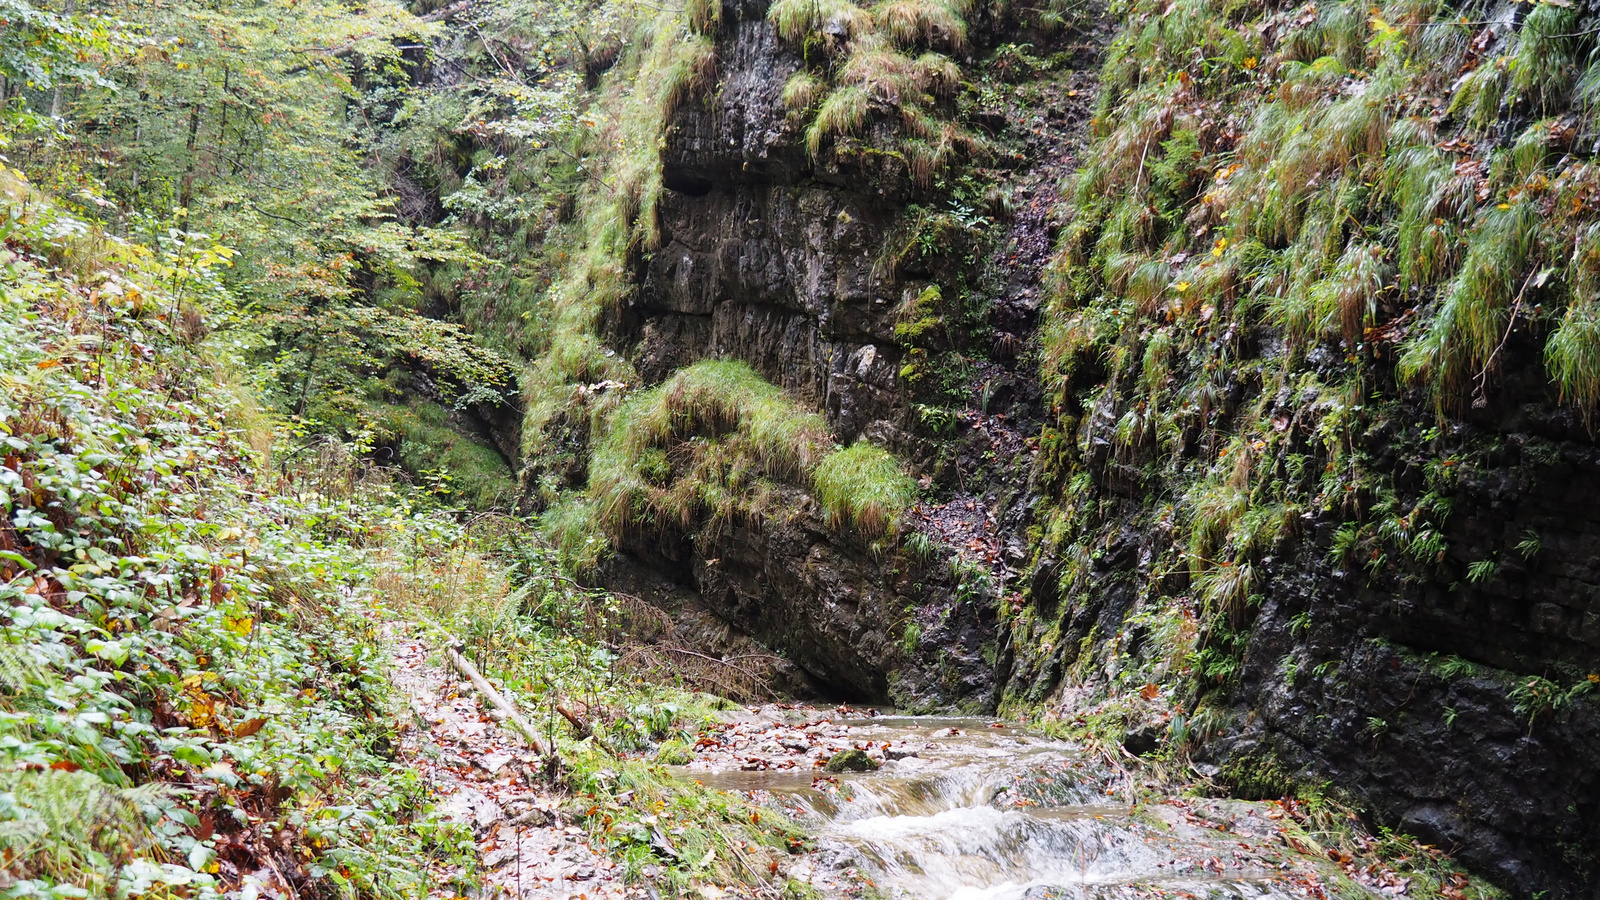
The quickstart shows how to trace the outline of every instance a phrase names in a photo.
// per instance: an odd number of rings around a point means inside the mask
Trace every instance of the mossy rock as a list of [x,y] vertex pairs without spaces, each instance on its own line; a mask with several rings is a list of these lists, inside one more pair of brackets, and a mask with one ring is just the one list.
[[825,771],[832,773],[877,771],[881,765],[860,749],[847,749],[833,755],[825,765]]

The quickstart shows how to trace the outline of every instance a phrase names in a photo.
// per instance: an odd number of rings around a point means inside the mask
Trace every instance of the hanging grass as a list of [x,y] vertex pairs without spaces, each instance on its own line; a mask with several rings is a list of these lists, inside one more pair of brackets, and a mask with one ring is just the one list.
[[1540,217],[1535,202],[1523,201],[1512,204],[1502,204],[1485,212],[1472,233],[1462,266],[1445,291],[1436,316],[1424,334],[1408,343],[1398,365],[1403,378],[1431,384],[1440,397],[1459,391],[1468,380],[1494,364],[1492,357],[1505,336],[1511,306],[1538,246]]
[[773,23],[782,39],[792,44],[802,44],[810,35],[826,31],[847,40],[872,28],[872,17],[870,13],[847,0],[779,0],[769,8],[768,20]]
[[889,0],[873,7],[873,17],[879,28],[896,44],[903,47],[924,47],[959,53],[967,47],[967,27],[963,16],[965,4],[958,5],[940,0]]
[[687,0],[685,10],[690,26],[696,33],[713,37],[720,28],[723,10],[722,0]]
[[[926,188],[963,153],[976,150],[976,142],[947,118],[948,104],[962,83],[960,67],[936,50],[955,52],[966,48],[965,0],[887,0],[868,11],[842,0],[778,0],[767,14],[782,39],[803,52],[813,68],[791,77],[784,89],[785,106],[798,115],[816,109],[806,132],[806,147],[813,158],[819,158],[830,141],[861,135],[875,112],[892,124],[888,115],[898,111],[900,130],[894,145],[880,149],[903,160],[914,183]],[[814,58],[817,47],[832,64],[820,67]]]
[[1374,321],[1379,297],[1389,285],[1394,270],[1386,262],[1384,249],[1376,244],[1352,242],[1347,247],[1327,277],[1320,280],[1310,292],[1310,315],[1308,321],[1300,324],[1302,336],[1313,336],[1328,340],[1342,338],[1346,344],[1353,347],[1361,340],[1364,329]]
[[870,110],[870,100],[867,91],[861,87],[852,85],[836,89],[828,95],[807,131],[806,138],[808,152],[814,158],[819,156],[825,141],[857,133],[866,123]]
[[1534,107],[1542,111],[1550,111],[1566,101],[1570,91],[1578,76],[1577,63],[1579,9],[1550,3],[1535,4],[1524,19],[1517,38],[1516,49],[1507,66],[1511,91],[1518,97],[1526,98]]
[[1558,387],[1562,401],[1576,406],[1589,424],[1600,401],[1600,224],[1593,224],[1584,230],[1576,241],[1569,265],[1571,302],[1559,326],[1547,343],[1545,353],[1548,374]]
[[1586,422],[1592,422],[1594,411],[1600,403],[1600,304],[1590,298],[1570,305],[1556,331],[1546,345],[1546,364],[1550,377],[1558,386],[1562,402],[1573,404],[1583,413]]
[[807,71],[802,70],[797,72],[786,81],[783,93],[783,101],[787,109],[794,113],[810,112],[827,93],[827,84],[819,78]]
[[581,561],[593,557],[584,532],[598,531],[614,539],[631,530],[688,533],[697,529],[714,530],[733,520],[758,521],[770,511],[781,487],[812,484],[834,527],[852,527],[873,537],[897,534],[899,516],[916,492],[892,453],[866,444],[835,452],[824,418],[800,405],[741,361],[704,360],[679,371],[664,384],[630,398],[613,416],[590,461],[588,499],[546,515],[547,526],[561,551]]
[[813,476],[817,500],[822,505],[834,527],[841,528],[848,524],[864,535],[893,537],[899,533],[903,514],[917,499],[916,483],[906,474],[897,458],[886,450],[865,441],[859,441],[848,448],[835,452],[822,461]]

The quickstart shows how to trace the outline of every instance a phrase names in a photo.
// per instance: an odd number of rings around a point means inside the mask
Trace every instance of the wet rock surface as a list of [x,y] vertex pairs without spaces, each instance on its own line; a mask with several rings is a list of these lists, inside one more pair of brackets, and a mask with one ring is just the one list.
[[[1434,447],[1419,447],[1415,422],[1434,422],[1428,409],[1399,405],[1365,440],[1380,477],[1392,477],[1407,509],[1424,491],[1420,469],[1430,458],[1455,470],[1442,554],[1421,564],[1380,547],[1346,563],[1332,549],[1344,520],[1337,510],[1300,516],[1291,540],[1256,568],[1260,608],[1241,624],[1238,679],[1208,699],[1223,718],[1202,756],[1233,789],[1247,796],[1280,796],[1301,784],[1330,784],[1375,819],[1447,850],[1469,867],[1522,896],[1600,897],[1600,703],[1585,683],[1600,670],[1600,654],[1587,649],[1585,628],[1598,594],[1581,586],[1600,550],[1594,515],[1600,468],[1588,439],[1536,407],[1489,407]],[[1100,666],[1115,638],[1135,658],[1144,637],[1130,622],[1148,595],[1133,585],[1158,582],[1169,596],[1193,591],[1184,578],[1162,570],[1176,532],[1148,503],[1174,473],[1150,466],[1145,484],[1123,480],[1125,465],[1089,466],[1108,501],[1096,525],[1098,555],[1087,565],[1083,603],[1055,605],[1059,564],[1046,559],[1034,571],[1032,602],[1060,619],[1062,638],[1053,649],[1012,662],[1007,692],[1025,698],[1059,697],[1069,668]],[[1115,418],[1088,423],[1086,445],[1108,442]],[[1286,432],[1295,433],[1302,409],[1282,398],[1279,413]],[[1512,549],[1531,532],[1550,541],[1526,556]],[[1473,580],[1468,567],[1487,558],[1499,561],[1490,577]],[[1079,643],[1093,632],[1088,661],[1078,656]],[[1535,689],[1564,700],[1541,705]],[[1041,646],[1028,636],[1017,635],[1016,646]]]

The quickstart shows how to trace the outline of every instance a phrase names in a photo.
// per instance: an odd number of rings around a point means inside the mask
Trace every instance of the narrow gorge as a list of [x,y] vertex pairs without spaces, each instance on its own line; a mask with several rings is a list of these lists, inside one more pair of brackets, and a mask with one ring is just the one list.
[[6,897],[369,900],[474,897],[939,900],[1171,897],[1600,898],[1600,6],[1586,0],[557,0],[230,0],[190,5],[0,0],[0,444],[0,890]]
[[[915,499],[890,506],[896,526],[860,528],[804,470],[745,456],[758,413],[661,407],[673,419],[632,474],[644,488],[594,487],[599,451],[568,446],[558,490],[589,494],[610,542],[590,578],[698,623],[707,650],[727,652],[746,638],[778,654],[792,690],[913,709],[1058,710],[1142,753],[1180,744],[1215,783],[1247,797],[1276,797],[1315,784],[1459,857],[1517,892],[1574,891],[1596,878],[1596,626],[1589,371],[1571,342],[1587,340],[1593,172],[1583,87],[1587,12],[1559,5],[1428,6],[1142,4],[1067,8],[729,3],[686,13],[694,49],[681,98],[660,123],[659,186],[645,188],[638,236],[618,254],[619,280],[593,331],[630,368],[623,382],[682,394],[706,361],[737,362],[824,422],[834,445],[883,448],[919,483]],[[580,414],[603,432],[599,382],[545,429],[554,443]],[[546,446],[534,438],[530,474],[548,486]],[[727,455],[705,468],[700,443]]]

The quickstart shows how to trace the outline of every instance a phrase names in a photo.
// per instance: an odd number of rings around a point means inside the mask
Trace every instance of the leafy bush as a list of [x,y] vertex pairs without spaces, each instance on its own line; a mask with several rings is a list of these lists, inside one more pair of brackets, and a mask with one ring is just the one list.
[[[374,548],[407,526],[409,505],[377,481],[363,488],[350,478],[348,457],[330,449],[294,460],[283,476],[264,467],[213,357],[187,339],[158,256],[77,222],[2,172],[7,197],[29,199],[27,209],[7,201],[13,257],[0,277],[0,374],[8,388],[0,409],[0,500],[8,523],[0,532],[0,695],[8,711],[0,725],[0,833],[20,893],[120,895],[164,891],[210,897],[273,865],[299,867],[345,896],[410,897],[425,895],[435,880],[423,866],[427,806],[414,774],[396,769],[378,748],[390,740],[384,660],[375,629]],[[93,255],[88,279],[65,278],[49,261],[69,252]],[[263,857],[262,828],[274,829],[299,859]]]

